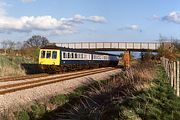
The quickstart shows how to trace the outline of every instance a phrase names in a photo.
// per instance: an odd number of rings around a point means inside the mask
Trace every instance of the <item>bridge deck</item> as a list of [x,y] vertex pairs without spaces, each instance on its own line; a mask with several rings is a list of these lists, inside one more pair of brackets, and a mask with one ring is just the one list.
[[148,50],[157,51],[158,47],[159,49],[160,43],[156,43],[140,42],[80,42],[78,43],[56,43],[56,46],[61,47],[71,48],[76,49],[81,49],[96,50],[111,51],[124,50],[141,51],[146,51]]

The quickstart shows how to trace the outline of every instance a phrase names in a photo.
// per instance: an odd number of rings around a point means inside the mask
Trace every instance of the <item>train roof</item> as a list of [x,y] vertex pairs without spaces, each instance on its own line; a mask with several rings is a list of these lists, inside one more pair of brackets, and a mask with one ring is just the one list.
[[41,47],[41,49],[50,49],[61,50],[62,52],[62,50],[76,52],[81,52],[85,53],[96,54],[107,55],[116,56],[120,56],[118,55],[110,54],[108,53],[98,52],[85,50],[79,49],[66,48],[64,47],[59,47],[55,45],[51,45],[49,46]]

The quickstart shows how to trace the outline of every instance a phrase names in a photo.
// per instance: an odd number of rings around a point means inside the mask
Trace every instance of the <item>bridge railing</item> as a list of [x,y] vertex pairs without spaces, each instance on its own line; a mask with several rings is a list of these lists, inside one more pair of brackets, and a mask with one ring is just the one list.
[[157,50],[159,48],[160,44],[161,43],[157,43],[135,42],[80,42],[78,43],[56,43],[57,46],[62,47],[70,48],[79,49],[123,49],[121,50],[129,49],[133,49],[140,50],[144,49],[153,50]]

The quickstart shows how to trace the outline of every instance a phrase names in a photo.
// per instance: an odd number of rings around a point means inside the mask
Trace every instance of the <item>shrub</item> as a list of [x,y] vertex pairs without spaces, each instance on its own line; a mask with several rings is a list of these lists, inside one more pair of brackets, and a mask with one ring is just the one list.
[[46,107],[43,105],[37,103],[37,104],[32,105],[31,107],[31,111],[29,113],[31,120],[35,120],[40,118],[44,115],[46,111]]
[[68,99],[66,95],[57,95],[59,96],[52,97],[50,101],[52,104],[61,105],[66,103],[67,101],[68,103]]

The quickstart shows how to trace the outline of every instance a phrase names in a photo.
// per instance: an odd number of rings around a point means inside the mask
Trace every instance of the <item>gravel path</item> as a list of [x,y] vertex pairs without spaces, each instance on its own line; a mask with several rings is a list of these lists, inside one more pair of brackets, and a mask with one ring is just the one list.
[[[81,85],[89,83],[91,80],[95,80],[97,81],[101,80],[106,79],[112,75],[119,73],[122,70],[118,69],[115,69],[117,70],[114,70],[102,73],[79,78],[63,81],[56,83],[51,84],[42,86],[29,89],[24,90],[11,93],[3,95],[0,95],[0,111],[1,113],[5,111],[3,110],[9,109],[13,109],[17,107],[17,106],[21,106],[30,102],[36,100],[46,97],[53,96],[59,94],[64,94],[70,92],[74,89]],[[2,86],[2,83],[1,84]]]

